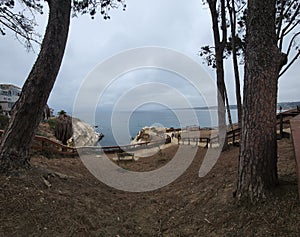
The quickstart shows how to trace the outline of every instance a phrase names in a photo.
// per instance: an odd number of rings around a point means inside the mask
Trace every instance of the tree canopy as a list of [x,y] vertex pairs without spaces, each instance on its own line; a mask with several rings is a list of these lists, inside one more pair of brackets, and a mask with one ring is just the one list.
[[43,6],[39,1],[31,0],[16,2],[20,4],[18,7],[14,0],[2,0],[0,3],[0,32],[3,36],[6,35],[7,29],[15,33],[16,38],[29,49],[32,48],[32,42],[39,43],[40,36],[35,30],[36,23],[35,14],[43,14]]
[[[2,36],[6,35],[7,30],[13,32],[18,40],[29,50],[33,48],[33,43],[39,44],[42,36],[36,32],[36,28],[37,24],[36,17],[37,14],[43,14],[44,6],[44,1],[42,0],[24,0],[20,1],[10,0],[0,0],[0,33]],[[125,0],[71,0],[72,8],[72,16],[75,17],[85,14],[89,14],[91,17],[91,19],[94,19],[97,13],[101,15],[104,20],[110,19],[109,11],[113,8],[117,8],[122,7],[124,11],[126,8]],[[44,0],[50,2],[50,0]]]
[[[280,77],[287,71],[300,56],[300,44],[299,40],[300,32],[300,0],[276,0],[276,8],[275,23],[277,40],[277,44],[281,52],[286,55],[287,64],[283,66],[279,74]],[[242,65],[244,62],[245,49],[246,29],[246,22],[248,10],[248,6],[246,0],[233,0],[234,5],[231,5],[229,0],[227,0],[226,6],[227,8],[227,22],[228,32],[231,26],[230,21],[230,12],[232,11],[236,18],[236,30],[234,35],[229,33],[226,43],[226,47],[224,53],[224,58],[228,58],[233,52],[232,43],[234,39],[237,55]],[[214,46],[206,45],[201,47],[199,54],[204,59],[207,64],[213,68],[217,67],[214,52]],[[219,16],[220,22],[221,20],[221,16]]]

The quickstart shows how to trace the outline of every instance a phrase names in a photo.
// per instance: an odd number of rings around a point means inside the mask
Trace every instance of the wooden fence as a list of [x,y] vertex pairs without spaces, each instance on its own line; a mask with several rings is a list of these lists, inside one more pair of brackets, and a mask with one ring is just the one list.
[[59,143],[42,136],[35,136],[35,138],[31,148],[34,150],[44,152],[48,152],[52,154],[56,154],[66,156],[70,156],[74,157],[78,155],[77,150],[75,147],[70,147]]
[[[75,147],[71,147],[63,145],[57,142],[45,137],[36,135],[35,137],[31,148],[34,150],[42,152],[48,152],[51,154],[56,154],[65,156],[69,156],[73,157],[77,155],[78,155],[77,150]],[[0,130],[0,135],[2,135],[3,134],[3,130]]]
[[299,115],[294,118],[290,120],[290,124],[291,130],[292,138],[294,149],[296,162],[296,166],[298,181],[298,185],[299,201],[300,199],[300,115]]
[[[211,148],[214,143],[218,144],[219,142],[219,136],[217,135],[218,136],[206,137],[185,137],[180,139],[181,144],[185,144],[186,141],[189,146],[192,143],[190,142],[196,143],[197,146],[198,144],[199,143],[203,143],[207,144],[204,146],[206,147],[210,146]],[[236,144],[239,139],[241,129],[239,128],[235,128],[235,129],[228,131],[227,132],[227,142],[229,143]]]
[[81,151],[82,152],[87,152],[92,151],[108,153],[119,153],[127,151],[132,151],[137,150],[143,148],[150,148],[159,146],[163,144],[165,144],[165,139],[160,139],[162,140],[159,140],[151,142],[143,142],[135,144],[131,144],[119,146],[88,146],[78,147],[77,149]]
[[[144,145],[148,148],[158,146],[165,143],[164,139],[153,142],[145,142],[133,145],[132,144],[121,146],[107,146],[81,147],[79,148],[66,146],[61,144],[57,142],[42,136],[36,136],[32,145],[32,149],[43,152],[48,152],[51,154],[55,154],[74,157],[74,156],[78,155],[77,149],[93,149],[101,152],[110,153],[114,153],[118,152],[129,151],[142,148]],[[219,139],[218,135],[213,137],[191,137],[181,138],[180,143],[188,142],[188,144],[194,142],[198,143],[202,142],[206,143],[206,147],[211,146],[215,143],[219,143]],[[283,124],[290,122],[290,118],[294,117],[300,113],[299,110],[294,109],[277,114],[278,123],[280,126],[280,137],[282,137],[283,131]],[[240,136],[240,127],[235,129],[227,132],[227,138],[229,143],[235,144],[238,140]],[[170,129],[169,132],[174,131],[179,131],[182,129]],[[3,132],[3,130],[0,130],[0,136]]]
[[291,110],[290,110],[277,114],[277,125],[279,125],[279,134],[278,139],[280,139],[284,138],[286,134],[285,134],[283,130],[284,124],[290,125],[290,120],[294,117],[300,114],[300,111],[297,109],[293,109]]
[[[165,143],[165,139],[155,141],[150,143],[151,142],[143,142],[136,144],[131,144],[120,146],[95,146],[75,147],[71,147],[63,145],[57,142],[45,137],[36,135],[35,137],[31,148],[34,150],[42,152],[47,152],[51,154],[55,154],[74,157],[78,155],[77,149],[84,150],[91,150],[108,153],[116,153],[126,151],[131,151],[139,149],[142,147],[150,148],[152,147],[156,147]],[[0,130],[0,135],[2,135],[3,131],[4,130]]]

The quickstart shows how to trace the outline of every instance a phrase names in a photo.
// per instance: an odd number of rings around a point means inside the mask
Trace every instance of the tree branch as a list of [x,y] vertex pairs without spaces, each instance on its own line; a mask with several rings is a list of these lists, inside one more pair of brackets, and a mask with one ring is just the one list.
[[281,46],[279,48],[281,52],[282,49],[282,43],[281,41],[283,40],[281,37],[281,40],[280,37],[280,31],[281,33],[282,24],[284,16],[284,9],[283,4],[284,6],[284,0],[281,0],[281,10],[279,16],[279,21],[277,31],[277,35],[276,33],[277,40],[279,40],[280,38],[280,43],[279,45]]
[[289,30],[287,29],[289,29],[291,25],[293,25],[294,20],[295,20],[299,13],[300,8],[300,4],[299,4],[293,15],[289,21],[289,22],[286,26],[282,31],[281,34],[281,38],[282,38],[286,35],[285,32]]
[[288,49],[286,55],[287,53],[287,57],[288,56],[290,52],[294,41],[299,34],[300,36],[300,32],[297,32],[292,38],[289,44]]
[[279,75],[280,78],[292,65],[297,59],[298,58],[300,54],[300,49],[297,54],[296,54],[292,60],[284,69]]
[[227,40],[227,32],[226,15],[226,11],[225,0],[221,0],[221,21],[222,37],[222,41],[221,41],[224,48],[225,48]]
[[[25,46],[28,50],[33,50],[33,47],[32,42],[37,43],[39,46],[40,44],[39,40],[40,36],[39,34],[35,33],[34,28],[36,24],[35,22],[35,18],[31,19],[27,18],[23,14],[19,13],[14,13],[7,7],[1,7],[0,5],[0,25],[1,25],[15,33],[15,35],[19,42]],[[2,34],[5,34],[3,27],[1,30]]]
[[297,27],[300,22],[300,20],[299,20],[295,22],[293,26],[289,29],[287,29],[289,30],[285,32],[283,36],[286,36],[287,35]]

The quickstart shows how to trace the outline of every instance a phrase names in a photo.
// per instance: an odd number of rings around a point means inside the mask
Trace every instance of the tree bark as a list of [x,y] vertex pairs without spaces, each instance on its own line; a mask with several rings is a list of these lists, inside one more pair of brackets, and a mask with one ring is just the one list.
[[41,50],[35,63],[23,87],[19,99],[13,107],[10,121],[7,129],[1,138],[0,149],[0,173],[6,173],[15,172],[21,169],[30,167],[29,162],[30,159],[29,154],[30,147],[34,138],[35,132],[42,117],[42,113],[54,84],[62,61],[67,40],[70,20],[71,4],[71,0],[47,0],[50,9],[48,23],[45,35],[42,43]]
[[225,146],[222,148],[226,149],[226,127],[225,100],[225,91],[226,89],[224,77],[224,65],[223,58],[226,40],[227,40],[227,33],[225,13],[225,0],[221,0],[221,19],[222,41],[220,35],[218,19],[219,19],[219,14],[217,10],[217,0],[208,0],[209,7],[211,14],[212,23],[215,49],[216,66],[217,86],[218,92],[217,96],[218,108],[218,125],[220,133],[219,134],[220,142],[225,141]]
[[227,91],[225,87],[225,96],[226,108],[228,120],[229,125],[231,129],[232,130],[233,130],[233,126],[231,112],[229,101]]
[[248,201],[255,202],[264,199],[272,188],[278,183],[277,168],[277,152],[276,129],[276,113],[278,77],[282,58],[279,50],[276,44],[275,21],[275,0],[248,0],[247,32],[246,41],[245,69],[244,92],[241,142],[239,160],[238,174],[237,195],[240,201]]
[[238,116],[238,124],[241,129],[242,119],[242,105],[241,101],[240,84],[240,80],[238,62],[237,58],[236,39],[236,18],[235,1],[231,0],[231,5],[229,0],[227,0],[227,5],[229,10],[230,24],[231,33],[232,39],[231,43],[232,49],[232,55],[235,80],[236,97]]
[[[240,79],[238,65],[236,50],[237,49],[233,49],[232,55],[233,61],[234,71],[235,79],[236,97],[237,106],[238,118],[238,124],[241,129],[242,119],[242,105],[241,100],[242,102],[241,96],[240,89],[241,91],[240,84]],[[235,47],[235,43],[234,42],[232,47]],[[235,39],[233,39],[231,40],[235,41]]]
[[63,145],[67,145],[67,141],[71,138],[73,134],[72,117],[65,114],[61,114],[63,115],[58,115],[60,116],[56,119],[55,126],[55,137],[63,143]]

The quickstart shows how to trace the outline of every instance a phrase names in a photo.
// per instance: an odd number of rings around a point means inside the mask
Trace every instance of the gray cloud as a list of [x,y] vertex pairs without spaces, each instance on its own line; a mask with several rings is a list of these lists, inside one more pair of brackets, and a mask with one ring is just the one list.
[[[71,113],[74,100],[82,82],[94,67],[108,58],[122,51],[137,47],[150,46],[159,46],[174,49],[187,55],[201,64],[203,60],[196,55],[201,46],[212,42],[212,35],[209,11],[202,4],[200,0],[191,0],[187,3],[170,0],[161,1],[157,0],[151,2],[144,0],[127,0],[127,11],[117,10],[111,10],[111,20],[105,21],[99,16],[92,20],[87,16],[81,16],[72,19],[69,37],[63,63],[55,85],[48,102],[50,106],[57,110],[64,109]],[[11,36],[0,37],[1,42],[0,47],[1,82],[7,82],[22,86],[37,56],[32,53],[26,53],[25,49]],[[192,88],[164,73],[145,73],[145,82],[152,80],[157,81],[162,81],[175,88],[179,88],[182,93],[196,106],[203,106],[201,99],[197,99],[196,92],[192,92]],[[280,80],[279,101],[300,100],[300,93],[294,88],[299,88],[299,82],[295,75],[299,75],[299,70],[294,68]],[[127,75],[128,80],[122,80],[111,88],[105,98],[107,102],[112,101],[120,96],[122,92],[136,86],[138,75]],[[231,66],[229,62],[226,69],[228,92],[231,103],[235,103],[234,93],[234,83]],[[38,29],[43,32],[47,13],[38,18],[41,25]],[[164,96],[167,92],[156,93],[149,89],[148,94],[154,96]],[[204,68],[210,76],[215,77],[214,71],[208,68]],[[140,91],[140,95],[144,95],[146,91]],[[202,90],[206,90],[205,85]]]

